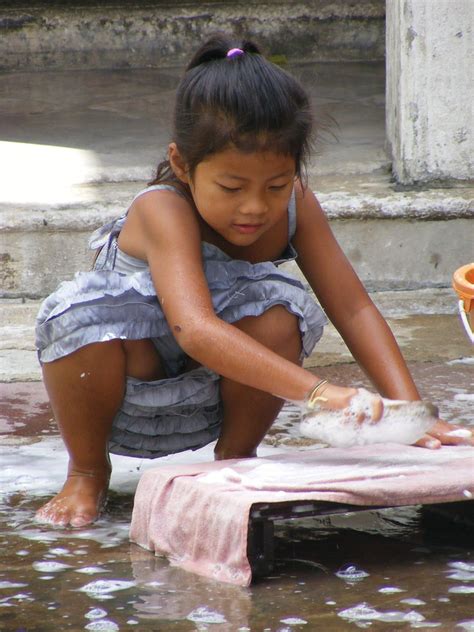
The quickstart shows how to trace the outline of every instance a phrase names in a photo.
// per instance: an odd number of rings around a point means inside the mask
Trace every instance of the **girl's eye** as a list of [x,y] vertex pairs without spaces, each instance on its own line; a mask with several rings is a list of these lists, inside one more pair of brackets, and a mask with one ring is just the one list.
[[235,193],[241,190],[240,187],[235,188],[229,187],[226,186],[219,183],[218,183],[220,188],[227,192]]
[[270,187],[270,190],[273,191],[280,191],[285,190],[288,185],[286,182],[285,184],[279,185],[274,185]]

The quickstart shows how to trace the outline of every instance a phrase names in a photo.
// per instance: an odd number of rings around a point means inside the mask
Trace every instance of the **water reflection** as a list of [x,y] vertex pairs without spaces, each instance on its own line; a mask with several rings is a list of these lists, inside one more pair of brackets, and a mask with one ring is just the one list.
[[141,619],[158,619],[162,621],[186,620],[206,624],[226,624],[213,629],[219,629],[233,631],[248,625],[251,608],[251,593],[249,589],[231,585],[218,583],[195,575],[169,565],[166,560],[154,556],[135,545],[131,545],[130,554],[132,573],[140,587],[139,600],[134,606]]
[[[38,502],[18,494],[4,500],[1,507],[0,625],[1,630],[120,630],[136,627],[141,630],[212,630],[217,632],[306,630],[321,629],[326,631],[369,627],[383,622],[389,630],[435,627],[443,629],[473,630],[474,549],[469,531],[451,528],[449,545],[427,529],[427,522],[419,508],[413,508],[343,515],[317,520],[312,518],[278,523],[276,531],[276,566],[272,575],[245,588],[222,584],[191,574],[128,542],[128,530],[131,495],[116,495],[111,512],[88,530],[48,529],[31,523],[31,515]],[[123,503],[125,509],[121,515],[116,507]],[[43,622],[31,628],[31,621]]]

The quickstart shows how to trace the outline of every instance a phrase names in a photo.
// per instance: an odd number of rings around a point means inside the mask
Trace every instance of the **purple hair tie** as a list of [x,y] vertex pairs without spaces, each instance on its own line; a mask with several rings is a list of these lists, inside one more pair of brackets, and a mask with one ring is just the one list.
[[233,48],[229,50],[226,55],[227,58],[232,58],[238,56],[240,56],[244,54],[244,52],[242,49],[238,48]]

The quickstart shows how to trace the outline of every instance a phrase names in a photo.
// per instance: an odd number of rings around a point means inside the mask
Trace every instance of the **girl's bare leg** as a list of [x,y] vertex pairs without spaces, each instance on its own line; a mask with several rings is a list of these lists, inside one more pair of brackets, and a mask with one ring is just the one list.
[[[225,378],[221,378],[221,393],[224,409],[224,417],[220,436],[215,448],[215,458],[218,460],[237,457],[255,457],[257,448],[283,406],[283,400],[272,395]],[[299,364],[301,352],[301,339],[297,319],[282,306],[275,306],[258,317],[246,317],[236,323],[237,327],[283,357]]]
[[163,375],[159,358],[150,340],[128,341],[115,340],[90,344],[63,358],[43,365],[43,376],[53,412],[69,455],[69,462],[67,478],[62,490],[36,513],[37,520],[58,525],[86,526],[97,518],[107,492],[111,468],[107,447],[108,439],[113,420],[120,407],[124,394],[125,376],[129,375],[146,380],[157,379]]

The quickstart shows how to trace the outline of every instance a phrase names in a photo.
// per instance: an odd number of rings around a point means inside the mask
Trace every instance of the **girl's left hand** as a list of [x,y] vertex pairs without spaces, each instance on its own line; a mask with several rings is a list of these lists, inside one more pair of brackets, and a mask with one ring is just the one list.
[[427,433],[413,445],[430,449],[437,449],[444,445],[461,445],[474,446],[474,437],[473,428],[459,425],[451,424],[442,420],[438,420],[428,433]]

